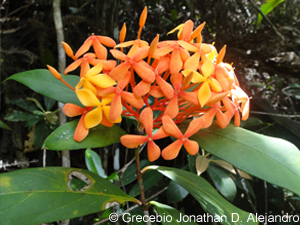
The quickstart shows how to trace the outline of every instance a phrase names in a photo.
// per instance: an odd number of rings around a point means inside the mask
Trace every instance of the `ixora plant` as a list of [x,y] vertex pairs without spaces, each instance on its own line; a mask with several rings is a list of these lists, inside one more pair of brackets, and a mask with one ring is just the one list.
[[[300,196],[300,152],[294,145],[284,140],[255,133],[239,127],[241,120],[247,120],[249,113],[249,97],[240,87],[232,66],[223,62],[226,45],[218,53],[214,45],[203,43],[201,33],[204,23],[195,28],[191,19],[168,33],[177,32],[178,40],[159,41],[158,34],[150,44],[139,38],[147,16],[146,7],[140,17],[137,40],[125,41],[126,25],[121,29],[119,43],[106,36],[91,35],[74,55],[70,45],[63,43],[66,54],[75,61],[65,69],[65,75],[80,67],[80,76],[67,75],[62,77],[53,67],[48,66],[48,70],[35,70],[16,74],[8,78],[22,83],[39,93],[65,103],[63,110],[68,117],[80,116],[80,120],[74,120],[59,127],[45,140],[44,148],[50,150],[67,150],[86,149],[86,159],[88,170],[56,167],[32,168],[1,174],[0,183],[1,207],[1,224],[36,224],[78,217],[108,209],[116,206],[125,208],[125,201],[132,206],[139,205],[144,212],[140,215],[144,222],[159,222],[163,224],[182,223],[183,214],[170,206],[154,201],[146,201],[143,178],[153,171],[172,180],[169,187],[177,185],[178,190],[183,190],[193,196],[210,216],[196,215],[188,223],[213,221],[225,224],[258,224],[258,215],[253,212],[247,212],[233,205],[231,196],[222,191],[221,187],[217,190],[199,174],[207,169],[212,168],[209,174],[217,174],[223,172],[217,167],[211,167],[212,157],[200,153],[206,151],[214,156],[219,165],[231,166],[236,174],[246,177],[251,175],[285,188]],[[135,149],[135,167],[140,199],[135,198],[136,194],[128,195],[120,188],[112,183],[113,176],[106,177],[102,170],[99,156],[90,149],[108,146],[119,142],[128,149]],[[189,170],[155,165],[155,161],[161,157],[166,160],[172,160],[177,157],[183,146],[189,156]],[[128,134],[118,126],[123,118],[133,118],[138,123],[137,134]],[[141,169],[140,151],[147,145],[147,155],[151,164]],[[110,214],[110,221],[114,222],[119,216],[128,222],[133,222],[130,218],[130,211],[120,214]],[[173,142],[162,150],[156,140],[170,137]],[[154,207],[156,215],[149,215],[149,207]],[[131,178],[122,185],[135,181],[135,177]],[[109,51],[114,59],[108,59],[108,46]],[[87,52],[92,48],[95,52]]]

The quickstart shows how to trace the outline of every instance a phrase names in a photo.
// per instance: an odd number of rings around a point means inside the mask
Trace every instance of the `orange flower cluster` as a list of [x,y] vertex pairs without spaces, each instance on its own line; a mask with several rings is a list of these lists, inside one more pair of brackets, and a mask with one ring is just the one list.
[[[125,135],[121,137],[121,143],[128,148],[135,148],[144,143],[148,143],[148,157],[151,162],[157,159],[162,155],[163,159],[171,160],[177,156],[183,145],[190,155],[196,154],[199,149],[198,143],[187,139],[201,129],[209,127],[214,119],[221,128],[225,128],[234,116],[234,124],[239,126],[241,120],[247,119],[249,112],[249,97],[240,87],[232,66],[222,61],[226,51],[226,45],[218,53],[214,46],[210,44],[202,43],[201,32],[205,24],[205,22],[194,29],[194,23],[190,20],[180,25],[168,33],[178,32],[178,40],[159,41],[158,34],[150,45],[139,38],[147,16],[146,6],[140,17],[138,35],[136,40],[124,42],[126,34],[126,28],[125,23],[120,32],[120,44],[116,44],[114,40],[108,37],[95,35],[90,36],[79,49],[75,55],[68,44],[63,43],[66,54],[75,61],[64,70],[66,74],[80,67],[80,81],[76,86],[75,91],[84,108],[68,103],[63,108],[64,113],[70,117],[82,115],[74,135],[75,141],[82,141],[88,134],[89,129],[99,124],[110,127],[115,123],[120,123],[123,115],[136,118],[141,124],[145,131],[146,135]],[[161,151],[154,141],[171,135],[177,140]],[[194,118],[190,123],[184,135],[176,125],[190,117]],[[56,78],[62,80],[56,69],[49,66],[49,70]],[[116,60],[107,60],[108,52],[107,47],[114,48],[109,51]],[[94,54],[87,51],[93,46]],[[158,128],[156,132],[152,132],[154,128]],[[130,47],[127,52],[123,50]]]

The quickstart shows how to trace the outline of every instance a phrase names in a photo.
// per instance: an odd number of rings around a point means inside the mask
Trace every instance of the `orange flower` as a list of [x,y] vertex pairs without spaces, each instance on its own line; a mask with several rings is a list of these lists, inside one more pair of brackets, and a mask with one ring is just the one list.
[[150,47],[141,47],[136,50],[135,54],[131,57],[118,50],[111,50],[112,55],[116,58],[125,61],[119,65],[112,70],[109,75],[115,80],[117,81],[122,79],[125,75],[127,71],[131,68],[144,80],[151,83],[154,82],[155,78],[154,72],[150,69],[146,67],[141,63],[138,63],[148,56],[149,48]]
[[92,107],[93,109],[85,115],[84,122],[86,128],[88,129],[94,127],[103,122],[104,119],[106,122],[110,122],[106,125],[111,126],[115,123],[120,123],[123,117],[119,116],[116,120],[112,121],[109,118],[110,107],[109,105],[112,101],[114,95],[109,95],[105,97],[101,98],[100,102],[95,94],[90,90],[88,89],[82,88],[84,89],[77,89],[76,92],[77,96],[82,104],[87,107]]
[[116,83],[112,78],[105,74],[100,74],[100,71],[101,73],[103,67],[101,63],[98,64],[89,70],[87,72],[80,80],[78,84],[76,85],[76,89],[78,89],[82,87],[91,90],[96,96],[97,92],[95,86],[102,88],[107,88],[116,84]]
[[132,93],[123,90],[128,84],[131,77],[131,76],[130,72],[127,72],[127,73],[123,79],[119,81],[117,87],[111,87],[104,89],[98,89],[98,96],[104,97],[111,94],[115,94],[112,101],[111,106],[111,108],[109,114],[109,119],[112,121],[118,120],[116,119],[119,118],[122,113],[123,109],[122,103],[122,99],[128,103],[132,106],[138,109],[142,108],[144,104],[144,102],[142,98]]
[[179,140],[177,140],[165,148],[162,152],[162,157],[167,160],[171,160],[177,157],[182,146],[182,144],[190,155],[194,155],[198,152],[199,148],[198,143],[194,141],[187,139],[194,134],[199,130],[203,128],[206,128],[210,126],[215,115],[218,109],[214,107],[199,118],[195,119],[190,122],[189,126],[184,135],[182,133],[174,122],[169,116],[165,116],[162,118],[163,126],[164,130],[171,136],[176,138]]
[[78,50],[75,55],[75,58],[78,58],[89,50],[90,47],[93,46],[95,52],[98,59],[106,60],[107,58],[107,49],[102,45],[105,45],[109,47],[114,47],[116,44],[114,40],[110,38],[105,36],[95,35],[94,34],[89,37],[88,37],[84,43]]
[[100,63],[101,63],[103,67],[103,71],[111,71],[116,65],[116,61],[114,60],[102,60],[96,59],[96,55],[93,53],[86,53],[88,54],[84,54],[84,55],[82,58],[78,59],[71,64],[65,69],[64,73],[65,75],[72,71],[73,71],[79,67],[80,65],[81,69],[80,72],[80,76],[81,78],[87,74],[87,73],[90,69],[90,64],[95,66],[96,65]]
[[159,128],[156,133],[152,135],[153,129],[153,113],[152,109],[148,107],[149,108],[146,108],[141,112],[139,120],[145,129],[147,136],[135,135],[123,135],[121,138],[121,143],[128,148],[135,148],[142,144],[147,142],[148,144],[147,150],[148,156],[149,161],[154,161],[159,158],[161,151],[159,146],[154,143],[154,140],[156,140],[164,138],[168,136],[170,136],[164,131],[163,127]]

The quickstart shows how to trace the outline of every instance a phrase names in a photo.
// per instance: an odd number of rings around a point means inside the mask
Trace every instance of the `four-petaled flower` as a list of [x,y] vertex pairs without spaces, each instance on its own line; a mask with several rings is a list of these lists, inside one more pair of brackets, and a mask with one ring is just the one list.
[[170,136],[164,131],[163,127],[159,128],[154,134],[152,134],[153,130],[153,113],[151,108],[146,108],[141,112],[139,120],[144,128],[147,135],[148,136],[138,135],[123,135],[121,138],[121,143],[125,146],[129,148],[135,148],[142,144],[147,142],[148,158],[150,162],[154,161],[159,158],[161,151],[159,146],[154,143],[154,140],[156,140],[164,138],[168,136]]

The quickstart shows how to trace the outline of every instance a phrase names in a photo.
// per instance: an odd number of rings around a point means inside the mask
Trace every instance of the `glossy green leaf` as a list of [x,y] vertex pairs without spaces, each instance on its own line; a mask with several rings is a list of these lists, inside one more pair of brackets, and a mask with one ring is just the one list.
[[[161,219],[161,223],[164,225],[170,225],[187,224],[196,225],[198,224],[194,221],[198,221],[196,216],[195,219],[186,215],[176,209],[172,207],[155,201],[150,201],[149,204],[154,206],[161,217],[156,217],[158,218],[154,220],[158,223]],[[203,222],[203,220],[201,221],[199,220],[202,219],[198,216],[199,221],[198,222]]]
[[137,200],[127,195],[117,187],[110,182],[89,171],[80,169],[56,167],[48,167],[46,168],[37,168],[23,169],[12,172],[4,173],[0,174],[0,191],[1,201],[0,224],[11,225],[32,225],[61,220],[78,217],[100,211],[110,207],[114,205],[129,201],[137,202]]
[[[263,14],[266,15],[270,12],[280,3],[284,1],[285,0],[268,0],[266,3],[261,6],[261,8],[260,8]],[[257,20],[256,27],[258,27],[262,19],[263,18],[261,14],[259,12]]]
[[173,181],[171,181],[168,186],[167,193],[166,191],[167,198],[169,203],[175,203],[180,201],[184,199],[189,193],[189,192],[185,190],[185,189],[175,182]]
[[31,101],[26,100],[22,98],[20,98],[12,100],[9,102],[27,111],[32,112],[37,109],[36,105]]
[[[162,179],[163,176],[159,173],[156,171],[150,171],[144,174],[143,175],[143,179],[144,191],[148,190],[149,189],[155,185],[158,181]],[[140,191],[138,183],[135,183],[129,193],[129,195],[134,197],[140,194]]]
[[50,111],[52,107],[53,107],[56,102],[54,99],[44,96],[44,100],[45,106],[47,111]]
[[13,130],[8,126],[4,123],[4,122],[0,120],[0,128],[6,129],[9,130]]
[[101,177],[104,178],[108,177],[107,176],[105,173],[104,168],[103,170],[101,159],[99,155],[94,151],[89,148],[85,151],[85,162],[88,169],[88,170],[97,174]]
[[49,135],[45,141],[43,147],[49,150],[73,150],[90,148],[103,147],[116,143],[120,142],[120,137],[126,133],[119,126],[115,125],[111,127],[107,127],[102,125],[99,125],[95,127],[90,129],[88,136],[81,142],[77,142],[73,139],[74,133],[78,123],[78,120],[75,120],[62,125]]
[[[221,219],[222,217],[223,223],[221,224],[238,225],[244,225],[248,218],[251,214],[238,208],[230,203],[219,194],[205,179],[194,174],[190,172],[175,168],[164,167],[158,166],[149,166],[144,169],[147,170],[155,170],[177,183],[187,190],[201,205],[204,210],[209,213],[215,218]],[[258,222],[253,222],[251,219],[246,225],[251,225],[258,224]],[[146,170],[145,175],[149,172]]]
[[48,136],[55,128],[55,127],[50,126],[50,124],[44,120],[40,120],[36,125],[34,131],[34,150],[41,149],[45,140]]
[[[23,84],[40,94],[56,100],[63,103],[72,103],[77,105],[82,106],[74,91],[52,76],[52,75],[48,70],[44,69],[39,69],[18,73],[7,78],[4,82],[8,80],[14,80],[19,82]],[[72,86],[75,87],[79,80],[79,76],[69,75],[62,75],[63,79]]]
[[207,170],[207,171],[211,178],[214,184],[221,194],[227,199],[232,202],[235,199],[237,191],[237,188],[233,180],[229,174],[225,171],[224,170],[213,165],[210,165]]
[[[288,189],[299,195],[300,195],[300,191],[299,187],[300,181],[300,151],[291,143],[282,139],[267,136],[250,131],[230,124],[227,128],[223,129],[219,128],[215,123],[209,128],[201,130],[191,137],[191,138],[199,143],[200,147],[226,161],[243,171],[274,184]],[[181,128],[186,129],[186,126],[181,126]]]

